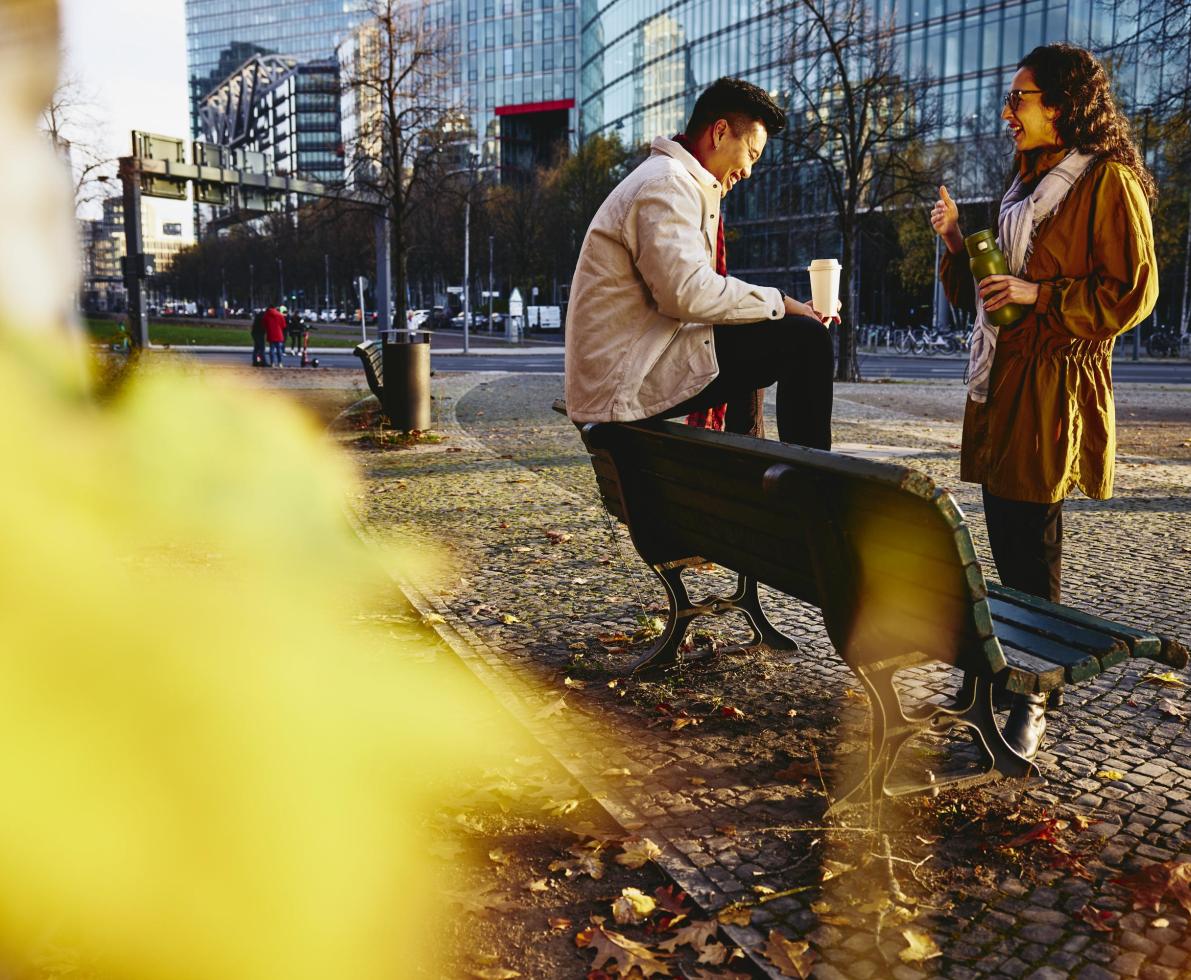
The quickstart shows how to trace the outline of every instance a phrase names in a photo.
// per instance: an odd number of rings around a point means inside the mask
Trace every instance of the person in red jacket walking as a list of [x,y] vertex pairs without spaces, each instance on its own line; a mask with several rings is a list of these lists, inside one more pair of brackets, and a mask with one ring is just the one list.
[[264,313],[262,318],[269,349],[269,365],[275,367],[280,367],[282,363],[286,325],[286,320],[283,306],[280,310],[270,305]]

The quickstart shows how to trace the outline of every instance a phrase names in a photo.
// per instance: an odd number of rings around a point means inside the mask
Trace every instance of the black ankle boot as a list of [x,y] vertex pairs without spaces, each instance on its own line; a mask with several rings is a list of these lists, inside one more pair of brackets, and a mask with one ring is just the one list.
[[1015,694],[1003,732],[1005,740],[1017,754],[1028,760],[1032,760],[1040,747],[1046,728],[1046,694]]

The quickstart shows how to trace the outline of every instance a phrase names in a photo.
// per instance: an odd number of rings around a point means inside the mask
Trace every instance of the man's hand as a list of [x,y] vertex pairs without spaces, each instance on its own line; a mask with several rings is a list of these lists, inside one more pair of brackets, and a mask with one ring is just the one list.
[[785,300],[785,310],[787,315],[803,316],[818,320],[826,325],[832,322],[840,323],[839,311],[842,307],[842,302],[837,300],[835,314],[825,315],[814,309],[811,304],[798,301],[786,295]]
[[958,208],[955,201],[951,198],[945,186],[939,186],[939,198],[929,215],[932,226],[936,232],[943,240],[949,251],[954,254],[962,251],[964,247],[963,236],[959,226]]
[[1032,308],[1036,304],[1039,292],[1039,285],[1010,275],[991,275],[979,282],[979,294],[986,312],[992,312],[1009,304],[1018,304]]

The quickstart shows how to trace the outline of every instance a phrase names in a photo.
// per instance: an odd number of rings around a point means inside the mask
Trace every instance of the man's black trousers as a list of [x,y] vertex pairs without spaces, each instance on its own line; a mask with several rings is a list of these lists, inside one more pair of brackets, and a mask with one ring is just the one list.
[[720,372],[701,392],[657,416],[670,419],[726,404],[725,431],[759,436],[762,431],[760,391],[776,383],[778,436],[781,441],[826,450],[831,448],[831,419],[833,394],[834,352],[829,328],[809,317],[788,316],[783,319],[744,324],[713,326],[714,345]]

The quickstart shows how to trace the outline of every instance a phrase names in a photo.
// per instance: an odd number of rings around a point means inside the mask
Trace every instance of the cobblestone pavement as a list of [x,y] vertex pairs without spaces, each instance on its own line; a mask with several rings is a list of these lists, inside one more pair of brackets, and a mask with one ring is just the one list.
[[[731,651],[740,627],[716,619],[711,638],[724,647],[707,665],[647,681],[617,679],[664,600],[662,589],[599,504],[589,463],[574,428],[549,409],[562,390],[559,376],[443,375],[435,379],[435,427],[447,441],[404,451],[375,448],[367,439],[350,442],[365,479],[357,514],[375,540],[438,549],[444,556],[439,575],[407,584],[415,604],[444,618],[438,628],[474,671],[611,813],[663,845],[662,867],[705,908],[749,904],[729,931],[771,976],[782,975],[755,953],[773,928],[813,945],[816,977],[988,977],[1171,978],[1191,975],[1190,911],[1171,899],[1136,911],[1129,887],[1113,882],[1142,867],[1191,855],[1191,736],[1179,711],[1191,701],[1185,688],[1143,682],[1164,667],[1138,660],[1069,691],[1038,759],[1044,778],[882,803],[825,820],[828,794],[863,755],[868,709],[850,672],[833,652],[817,611],[781,595],[762,593],[775,624],[801,643],[797,654]],[[1118,497],[1106,503],[1074,498],[1067,504],[1065,578],[1068,603],[1191,640],[1191,463],[1129,458],[1118,467]],[[968,516],[978,548],[985,542],[977,488],[958,483],[958,385],[838,386],[835,424],[837,446],[899,456],[951,489]],[[939,669],[909,673],[902,683],[911,693],[936,697],[954,681]],[[694,576],[693,590],[721,591],[730,583],[715,572]],[[941,767],[940,747],[926,745],[909,763]],[[910,947],[924,934],[941,954],[919,960]],[[1135,404],[1175,397],[1157,390],[1128,394]]]

